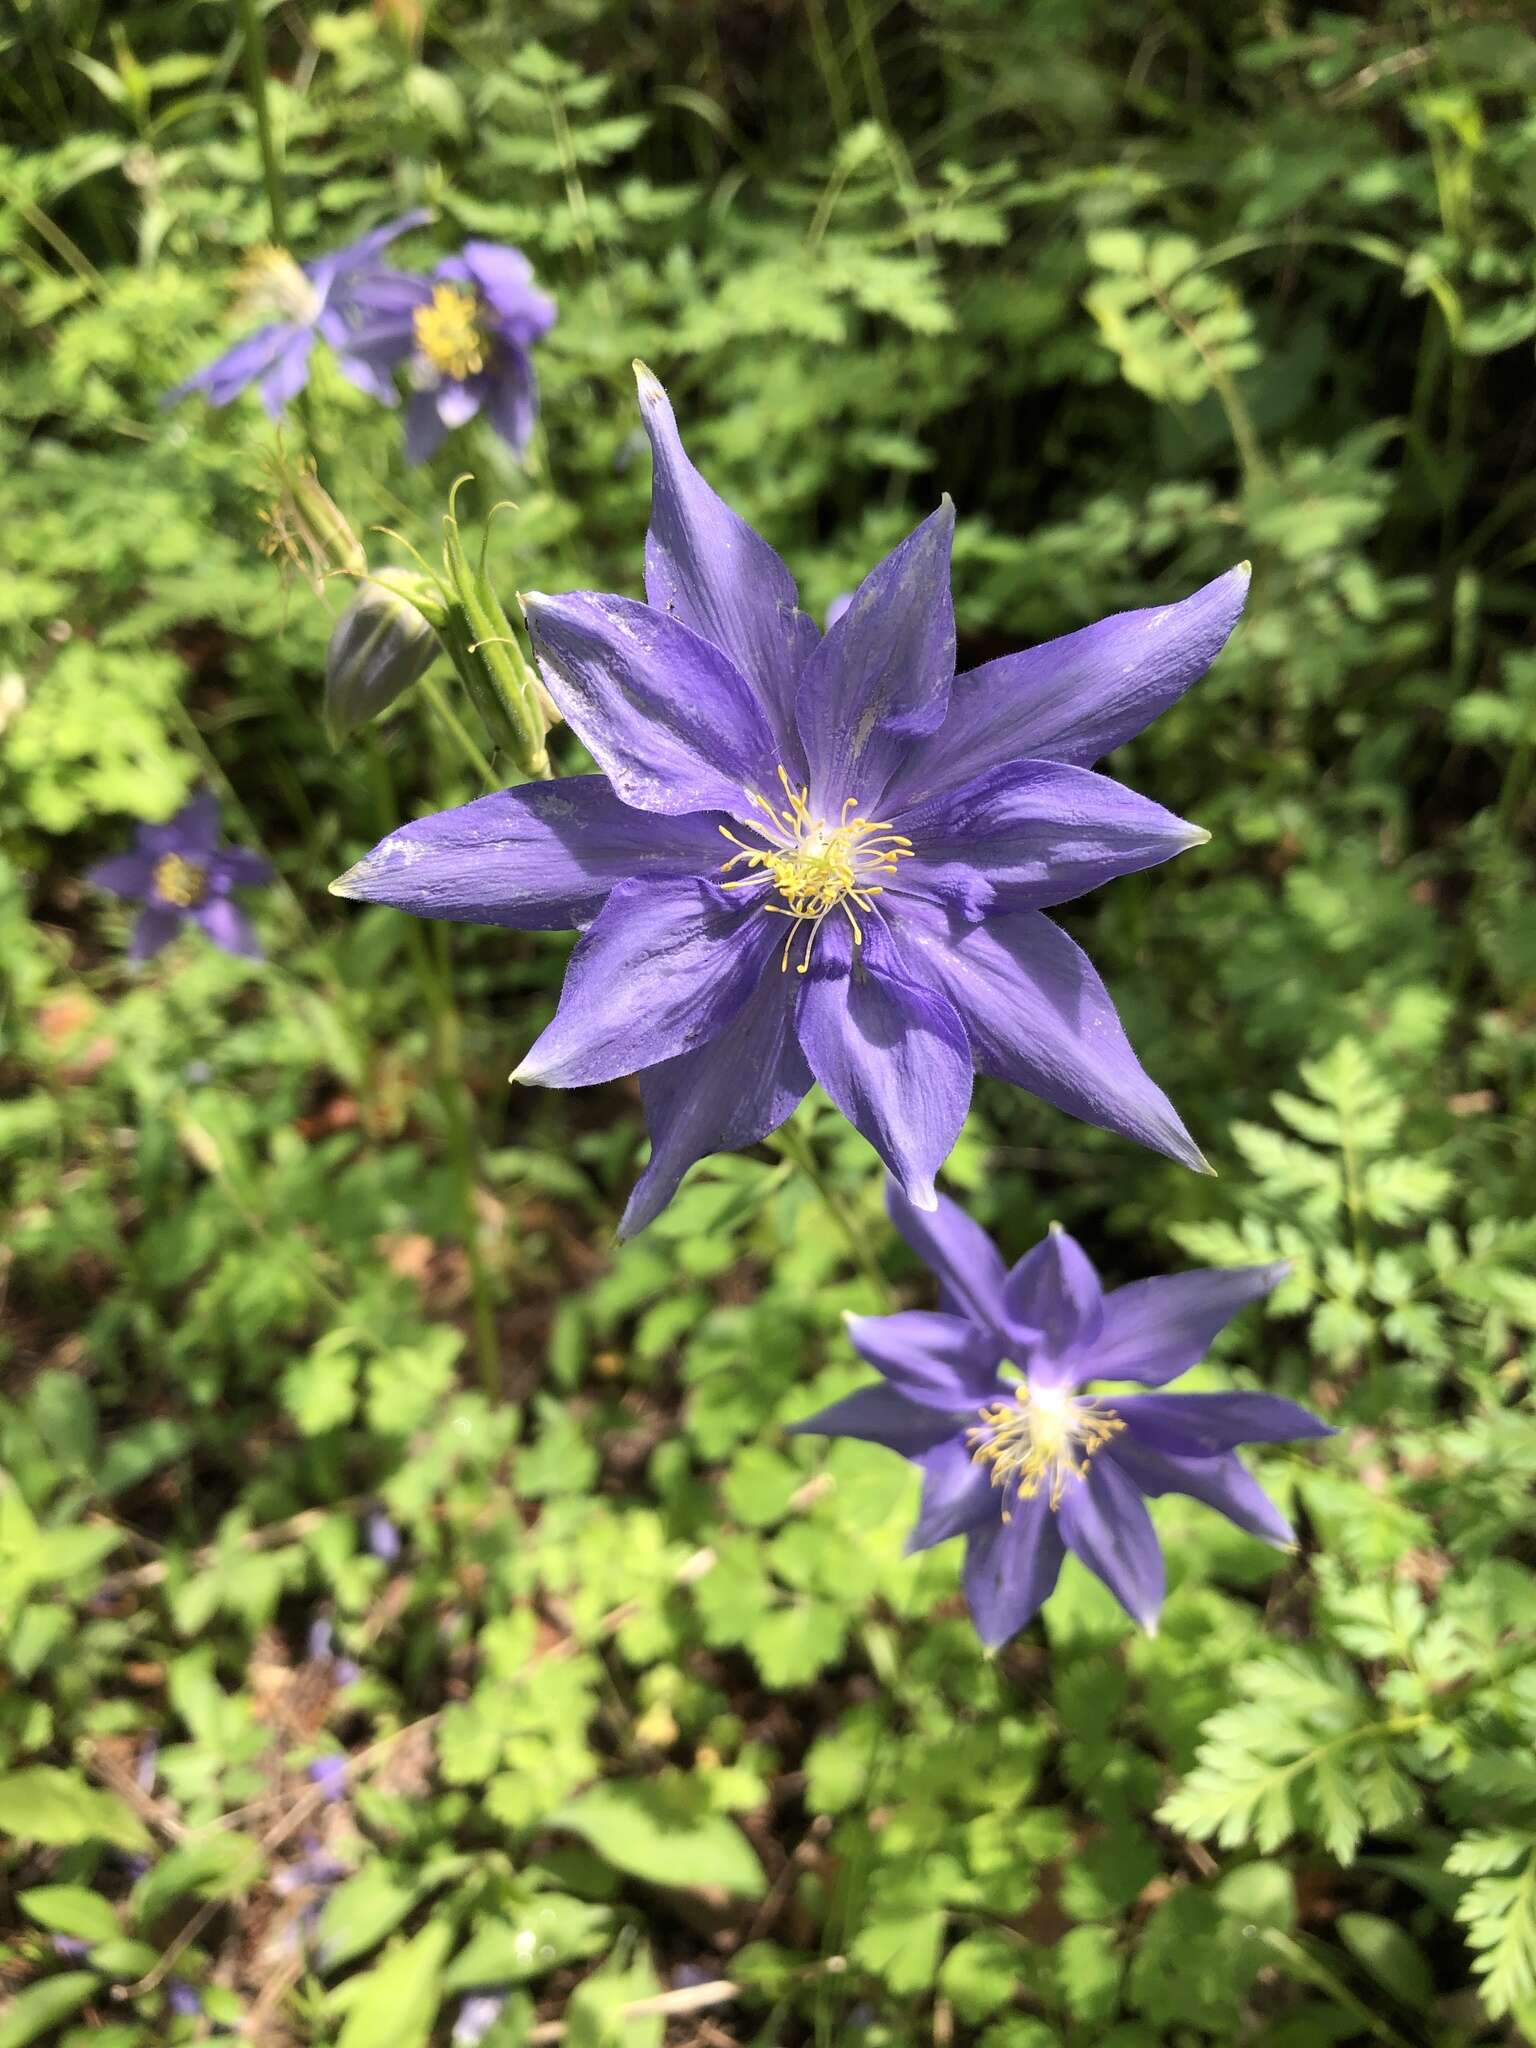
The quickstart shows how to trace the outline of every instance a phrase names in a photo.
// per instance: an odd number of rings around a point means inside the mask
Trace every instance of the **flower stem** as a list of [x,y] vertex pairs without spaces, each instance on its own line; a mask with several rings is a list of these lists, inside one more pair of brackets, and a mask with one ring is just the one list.
[[[482,1388],[489,1400],[499,1400],[503,1392],[500,1350],[496,1332],[491,1278],[480,1247],[475,1192],[477,1162],[473,1123],[464,1099],[470,1092],[462,1071],[460,1019],[453,1002],[446,953],[446,931],[440,926],[434,928],[435,954],[419,922],[408,917],[406,927],[414,977],[427,1011],[437,1090],[446,1128],[450,1159],[455,1179],[459,1221],[471,1285],[474,1349]],[[380,837],[393,829],[396,813],[392,779],[385,753],[371,728],[364,731]]]
[[817,1161],[804,1133],[790,1120],[768,1139],[769,1145],[802,1171],[815,1189],[824,1206],[846,1239],[856,1264],[886,1306],[890,1307],[892,1299],[890,1287],[871,1250],[866,1235],[847,1204],[831,1185]]
[[274,240],[281,248],[287,246],[285,189],[272,121],[269,98],[264,37],[257,0],[240,0],[247,88],[257,126]]

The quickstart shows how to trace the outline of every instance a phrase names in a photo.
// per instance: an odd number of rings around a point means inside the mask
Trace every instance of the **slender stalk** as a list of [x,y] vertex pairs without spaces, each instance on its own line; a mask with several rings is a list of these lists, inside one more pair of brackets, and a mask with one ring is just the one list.
[[[465,1253],[470,1275],[475,1356],[482,1387],[488,1398],[496,1401],[503,1393],[500,1351],[496,1333],[491,1279],[480,1248],[478,1217],[475,1204],[476,1162],[473,1125],[464,1105],[468,1089],[462,1072],[460,1020],[452,999],[443,928],[434,927],[435,956],[419,923],[408,917],[405,929],[413,974],[427,1013],[436,1085],[445,1123]],[[396,811],[390,767],[375,732],[365,727],[366,748],[376,814],[376,828],[383,837],[393,828]]]
[[458,717],[442,688],[435,678],[428,676],[418,686],[423,697],[470,767],[484,782],[487,792],[494,793],[505,787],[505,778],[499,776],[467,728]]
[[240,0],[247,85],[248,94],[256,121],[274,240],[279,246],[287,247],[286,202],[282,168],[271,118],[264,37],[257,0]]
[[768,1140],[771,1147],[802,1171],[815,1189],[824,1206],[846,1239],[856,1264],[888,1307],[891,1302],[890,1286],[871,1251],[864,1233],[847,1205],[832,1187],[817,1161],[805,1136],[791,1120]]

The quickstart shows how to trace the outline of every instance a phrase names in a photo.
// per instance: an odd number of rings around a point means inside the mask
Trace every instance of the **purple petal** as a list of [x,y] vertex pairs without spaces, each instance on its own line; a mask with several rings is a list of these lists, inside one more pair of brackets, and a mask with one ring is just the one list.
[[747,801],[748,792],[777,792],[777,756],[771,733],[752,691],[726,655],[668,613],[617,596],[579,592],[559,599],[533,595],[524,600],[531,633],[549,693],[628,804],[662,814],[721,809],[751,821],[758,816]]
[[1077,1386],[1087,1375],[1073,1355],[1093,1344],[1103,1321],[1103,1296],[1094,1266],[1073,1237],[1054,1223],[1047,1236],[1020,1260],[1009,1273],[1004,1294],[1005,1309],[1010,1323],[1040,1334],[1040,1349],[1028,1360],[1029,1383],[1046,1387]]
[[375,228],[355,240],[304,265],[305,272],[321,292],[327,291],[334,281],[343,280],[350,286],[353,273],[368,270],[386,247],[409,230],[426,223],[432,216],[428,209],[417,208]]
[[330,887],[332,895],[385,904],[422,916],[525,929],[562,929],[587,925],[615,887],[627,881],[706,876],[719,869],[726,847],[716,822],[708,817],[659,818],[622,803],[604,776],[590,775],[520,785],[399,827]]
[[156,905],[146,908],[136,921],[129,945],[128,956],[132,961],[141,963],[157,955],[179,932],[185,913],[178,909]]
[[1290,1547],[1296,1540],[1291,1526],[1234,1453],[1210,1458],[1185,1458],[1161,1452],[1135,1440],[1127,1432],[1113,1438],[1100,1455],[1114,1459],[1143,1495],[1154,1497],[1170,1493],[1186,1495],[1216,1509],[1245,1531],[1280,1547]]
[[1091,1378],[1133,1380],[1149,1386],[1163,1386],[1203,1359],[1214,1337],[1244,1306],[1265,1296],[1285,1277],[1290,1265],[1284,1263],[1236,1269],[1212,1269],[1146,1279],[1112,1291],[1104,1300],[1104,1324],[1093,1350]]
[[209,884],[214,887],[231,888],[259,885],[269,880],[272,873],[272,863],[262,854],[243,848],[226,847],[219,850],[209,864]]
[[976,1463],[962,1437],[953,1437],[920,1454],[914,1460],[924,1474],[920,1513],[904,1548],[909,1555],[999,1519],[1000,1501],[986,1468]]
[[1100,1455],[1093,1458],[1080,1478],[1068,1480],[1056,1515],[1067,1546],[1105,1584],[1133,1620],[1154,1633],[1166,1586],[1164,1561],[1151,1519],[1136,1486],[1121,1468]]
[[954,670],[955,630],[949,578],[954,509],[947,497],[939,508],[868,574],[843,613],[807,659],[796,700],[796,719],[809,768],[813,810],[832,815],[849,795],[862,798],[866,816],[881,814],[885,788],[914,739],[933,733],[943,720]]
[[260,393],[263,405],[273,421],[279,419],[286,406],[307,384],[309,373],[309,359],[314,337],[312,330],[306,327],[294,327],[288,341],[261,380]]
[[1016,1502],[1006,1523],[1000,1517],[974,1531],[969,1539],[962,1583],[977,1633],[986,1648],[998,1648],[1025,1627],[1055,1589],[1064,1555],[1064,1544],[1046,1492]]
[[159,829],[167,834],[165,850],[200,855],[212,854],[218,846],[220,833],[220,817],[218,800],[210,790],[203,789],[196,792],[165,826]]
[[349,1771],[348,1758],[339,1754],[327,1754],[312,1761],[306,1768],[306,1774],[312,1784],[318,1788],[326,1801],[336,1801],[344,1796],[347,1789]]
[[969,1105],[973,1072],[965,1033],[946,995],[902,974],[878,917],[865,920],[863,945],[855,948],[847,920],[833,914],[819,932],[801,994],[797,1027],[810,1069],[840,1111],[862,1132],[919,1210],[937,1207],[934,1177],[956,1142]]
[[914,755],[893,787],[888,803],[903,808],[965,782],[998,763],[1030,756],[1086,767],[1135,735],[1180,697],[1216,659],[1242,609],[1250,578],[1246,563],[1172,605],[1117,614],[1028,651],[1003,657],[955,680],[948,717],[930,745]]
[[407,461],[414,466],[426,461],[434,454],[445,437],[446,429],[438,411],[435,394],[429,391],[415,391],[407,401],[405,420],[405,449]]
[[986,1233],[952,1199],[941,1195],[934,1211],[917,1210],[894,1179],[887,1180],[886,1196],[888,1212],[897,1231],[938,1280],[945,1306],[982,1324],[998,1327],[1003,1317],[1002,1296],[1006,1270],[1001,1256]]
[[1120,876],[1163,862],[1210,836],[1156,804],[1091,771],[1042,760],[1005,763],[895,819],[915,849],[915,857],[902,868],[902,887],[941,897],[974,920],[989,912],[1041,908],[1068,901]]
[[97,863],[87,871],[84,879],[93,886],[109,890],[121,897],[142,900],[147,897],[152,885],[157,856],[145,850],[135,850]]
[[339,342],[332,347],[338,369],[351,384],[382,405],[393,409],[398,403],[398,394],[388,366],[374,353],[363,353]]
[[1267,1393],[1229,1392],[1113,1396],[1106,1404],[1123,1421],[1138,1443],[1180,1457],[1209,1457],[1228,1452],[1242,1444],[1322,1438],[1335,1434],[1333,1429],[1296,1403]]
[[825,626],[828,631],[844,616],[853,600],[853,592],[843,592],[834,597],[827,606],[825,617]]
[[787,978],[770,967],[750,1000],[729,1028],[709,1044],[641,1072],[640,1083],[652,1145],[651,1159],[633,1192],[619,1228],[622,1239],[635,1235],[661,1212],[692,1165],[706,1154],[755,1144],[785,1121],[813,1083],[793,1030],[794,993]]
[[1021,1085],[1063,1112],[1149,1146],[1202,1173],[1210,1171],[1169,1101],[1142,1068],[1124,1034],[1107,989],[1082,950],[1040,912],[1021,912],[991,919],[983,926],[964,926],[916,897],[883,898],[901,947],[921,954],[923,980],[944,990],[962,1019],[979,1071]]
[[448,379],[437,387],[435,399],[438,415],[445,428],[453,430],[466,424],[481,410],[483,377],[478,375],[467,379]]
[[533,283],[533,270],[526,256],[518,249],[473,238],[464,245],[461,261],[469,276],[492,309],[499,327],[508,331],[513,339],[525,346],[540,338],[555,322],[556,302]]
[[777,553],[718,496],[686,456],[665,390],[649,371],[636,364],[641,415],[653,452],[652,509],[646,548],[646,588],[649,604],[669,613],[724,651],[755,691],[775,734],[781,758],[797,783],[805,779],[793,714],[800,677],[818,638],[814,625],[798,608],[797,587]]
[[225,952],[237,957],[262,959],[263,951],[246,916],[229,898],[216,896],[208,899],[190,914],[210,939]]
[[907,1311],[885,1316],[846,1316],[847,1331],[855,1349],[907,1399],[951,1413],[967,1408],[977,1408],[998,1393],[997,1369],[1004,1347],[994,1334],[957,1316],[923,1311]]
[[532,366],[523,354],[507,352],[488,377],[486,397],[487,414],[493,428],[515,453],[521,456],[531,440],[537,416],[537,387]]
[[589,1085],[635,1072],[708,1044],[735,1019],[757,989],[778,939],[768,919],[745,910],[710,883],[686,879],[627,881],[615,889],[571,956],[556,1015],[511,1078],[552,1088]]
[[949,1416],[909,1402],[883,1384],[859,1389],[811,1417],[788,1426],[787,1433],[844,1437],[878,1444],[914,1458],[957,1434],[967,1420],[963,1415]]
[[215,407],[227,405],[247,387],[267,375],[296,335],[305,332],[288,321],[269,325],[248,336],[168,392],[164,402],[170,405],[196,389]]

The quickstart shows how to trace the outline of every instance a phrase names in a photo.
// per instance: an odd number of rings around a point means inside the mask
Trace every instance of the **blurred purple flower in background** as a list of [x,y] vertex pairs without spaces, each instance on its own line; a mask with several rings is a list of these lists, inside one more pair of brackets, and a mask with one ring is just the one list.
[[653,1153],[622,1222],[627,1235],[653,1219],[696,1159],[768,1136],[817,1080],[922,1208],[935,1204],[934,1177],[961,1131],[976,1071],[1023,1086],[1054,1106],[1201,1169],[1204,1161],[1167,1098],[1140,1066],[1092,963],[1043,911],[1197,844],[1208,835],[1090,768],[1177,699],[1219,653],[1245,601],[1246,565],[1171,606],[1122,614],[957,678],[949,572],[953,511],[947,501],[873,570],[823,637],[797,606],[795,585],[775,552],[722,502],[687,458],[663,387],[636,367],[655,468],[644,603],[594,592],[525,600],[546,688],[602,772],[519,787],[401,827],[333,886],[335,893],[431,916],[530,929],[582,928],[555,1017],[513,1078],[564,1088],[640,1073]]
[[201,2014],[203,2009],[201,1996],[196,1989],[182,1980],[172,1977],[167,1984],[167,2001],[172,2014],[179,2017],[195,2017]]
[[395,1562],[401,1554],[402,1542],[400,1531],[381,1509],[369,1513],[366,1524],[367,1547],[373,1556],[387,1564]]
[[317,1787],[326,1801],[335,1801],[345,1796],[348,1782],[348,1758],[340,1754],[329,1754],[312,1760],[306,1768],[306,1774],[313,1785]]
[[375,280],[390,275],[378,261],[385,246],[431,216],[419,209],[374,230],[341,249],[302,265],[283,249],[265,248],[252,253],[242,273],[241,307],[250,314],[277,316],[176,387],[165,401],[171,404],[195,390],[202,392],[215,407],[226,405],[252,384],[258,384],[263,405],[274,420],[308,382],[311,350],[317,337],[330,345],[343,374],[355,385],[388,406],[397,403],[392,382],[370,358],[357,354],[351,345],[362,315],[359,296]]
[[556,302],[534,284],[531,266],[520,250],[472,239],[458,256],[441,262],[429,278],[392,273],[371,281],[364,295],[368,316],[354,343],[381,375],[404,362],[412,388],[406,412],[406,454],[412,463],[428,459],[449,432],[483,412],[496,432],[520,455],[530,440],[537,414],[537,388],[531,350],[556,320]]
[[[1285,1265],[1205,1270],[1143,1280],[1104,1294],[1086,1253],[1058,1226],[1009,1271],[985,1233],[947,1198],[931,1213],[918,1211],[893,1182],[887,1195],[894,1224],[940,1281],[941,1311],[848,1318],[851,1341],[887,1383],[864,1388],[794,1427],[794,1431],[877,1442],[910,1458],[923,1472],[923,1497],[909,1552],[966,1535],[965,1591],[980,1639],[993,1648],[1020,1631],[1052,1593],[1067,1549],[1103,1581],[1133,1619],[1154,1630],[1165,1589],[1163,1557],[1144,1498],[1178,1492],[1210,1505],[1248,1532],[1283,1548],[1295,1540],[1289,1526],[1235,1454],[1237,1445],[1329,1436],[1332,1429],[1295,1403],[1259,1392],[1083,1394],[1092,1381],[1125,1381],[1160,1389],[1198,1363],[1217,1333],[1242,1307],[1269,1292],[1289,1270]],[[1019,1378],[999,1374],[1005,1358],[1019,1367]]]
[[506,1994],[478,1993],[463,1999],[450,2036],[454,2048],[476,2048],[500,2016],[506,2004]]
[[105,860],[88,871],[87,882],[144,905],[130,941],[129,957],[141,963],[161,951],[188,921],[196,924],[220,949],[240,957],[261,958],[261,949],[242,911],[231,901],[231,890],[265,881],[271,873],[270,864],[262,855],[221,844],[218,803],[209,791],[196,795],[166,824],[140,826],[132,852]]

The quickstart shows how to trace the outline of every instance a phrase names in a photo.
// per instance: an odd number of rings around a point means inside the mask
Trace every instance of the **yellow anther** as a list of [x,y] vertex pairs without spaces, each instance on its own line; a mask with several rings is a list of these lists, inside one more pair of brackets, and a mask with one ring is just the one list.
[[190,861],[175,853],[167,853],[157,862],[153,874],[153,888],[163,902],[182,908],[192,908],[201,903],[206,893],[207,871],[204,865]]
[[723,874],[743,864],[749,872],[721,886],[729,889],[771,887],[780,900],[762,905],[763,909],[793,919],[781,958],[781,970],[788,970],[798,933],[805,927],[808,935],[796,971],[806,974],[817,931],[828,914],[839,907],[847,917],[855,946],[862,944],[863,932],[853,910],[871,911],[882,887],[874,877],[896,874],[900,859],[913,856],[910,840],[893,831],[888,821],[858,819],[859,799],[844,799],[835,825],[812,813],[808,788],[793,786],[783,766],[777,772],[785,802],[781,809],[756,792],[747,792],[749,803],[765,820],[754,828],[769,843],[755,846],[721,826],[723,836],[740,850],[721,865]]
[[478,299],[472,291],[452,284],[435,285],[431,302],[416,309],[412,319],[417,346],[429,365],[447,379],[462,380],[482,371],[486,365],[487,341],[480,320]]
[[[988,1468],[992,1485],[1005,1489],[1005,1498],[1031,1499],[1048,1486],[1051,1509],[1059,1508],[1068,1482],[1083,1480],[1092,1456],[1125,1427],[1122,1420],[1093,1401],[1077,1399],[1061,1389],[1020,1387],[1013,1399],[995,1401],[979,1411],[979,1424],[965,1432],[972,1461]],[[1009,1520],[1009,1508],[1004,1506],[1003,1519]]]

